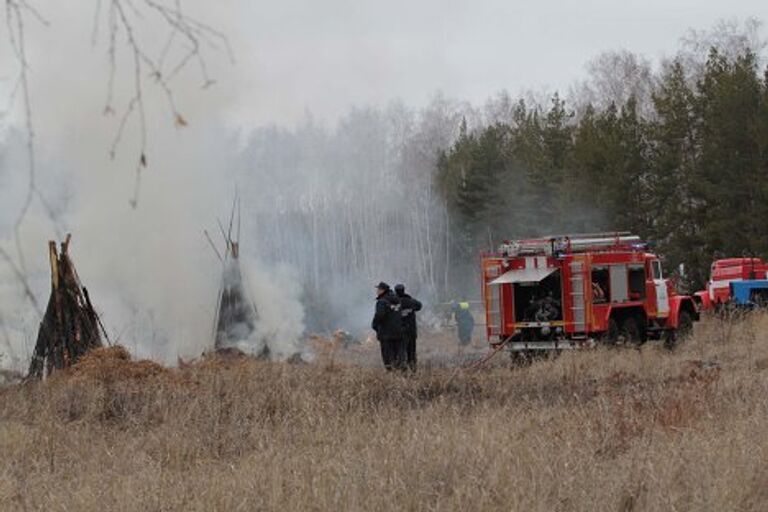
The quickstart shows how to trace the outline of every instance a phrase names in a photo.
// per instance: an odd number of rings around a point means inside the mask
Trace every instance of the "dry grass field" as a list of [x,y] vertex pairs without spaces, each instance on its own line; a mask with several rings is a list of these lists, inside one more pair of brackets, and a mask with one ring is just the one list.
[[0,508],[7,510],[87,511],[96,510],[224,510],[504,510],[539,511],[596,510],[768,510],[768,316],[755,316],[739,322],[708,321],[698,325],[695,336],[671,354],[650,343],[640,351],[615,349],[566,354],[525,368],[510,369],[502,354],[480,372],[433,366],[411,376],[385,374],[384,370],[322,359],[311,365],[274,364],[240,359],[206,360],[170,371],[148,362],[130,362],[114,349],[92,355],[70,372],[41,383],[0,389]]

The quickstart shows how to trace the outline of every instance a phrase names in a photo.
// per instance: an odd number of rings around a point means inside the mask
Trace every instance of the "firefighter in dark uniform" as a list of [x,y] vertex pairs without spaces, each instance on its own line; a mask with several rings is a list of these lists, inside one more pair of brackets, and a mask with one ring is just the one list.
[[375,309],[375,313],[372,322],[372,329],[376,332],[380,347],[384,366],[388,371],[404,368],[404,349],[402,339],[402,317],[400,309],[400,301],[387,284],[381,281],[376,288],[377,292]]
[[395,292],[400,301],[403,326],[403,342],[405,350],[405,361],[407,366],[410,370],[415,371],[417,364],[416,350],[417,328],[416,316],[415,312],[422,310],[422,303],[405,292],[405,287],[402,283],[395,286]]

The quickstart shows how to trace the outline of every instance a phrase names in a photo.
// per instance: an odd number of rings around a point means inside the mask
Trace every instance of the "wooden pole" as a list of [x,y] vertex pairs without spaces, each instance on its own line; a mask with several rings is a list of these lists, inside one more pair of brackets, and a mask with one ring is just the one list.
[[52,289],[57,291],[59,284],[58,257],[55,241],[53,241],[49,241],[49,260],[51,271]]

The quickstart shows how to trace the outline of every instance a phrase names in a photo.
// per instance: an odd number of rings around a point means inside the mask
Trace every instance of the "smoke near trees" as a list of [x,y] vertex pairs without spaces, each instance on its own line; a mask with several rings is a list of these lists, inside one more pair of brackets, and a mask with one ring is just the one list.
[[[603,54],[588,66],[589,78],[565,98],[554,92],[545,105],[499,92],[481,108],[437,96],[421,111],[396,102],[384,108],[355,108],[332,129],[320,127],[310,117],[295,130],[268,128],[253,133],[243,154],[240,182],[250,187],[252,218],[259,219],[260,256],[269,261],[289,262],[303,278],[309,325],[323,330],[339,325],[358,327],[367,319],[369,288],[380,277],[405,281],[433,303],[477,294],[477,255],[505,238],[574,231],[631,230],[651,240],[673,270],[685,265],[684,282],[692,287],[700,285],[715,254],[765,253],[768,236],[762,221],[768,190],[761,184],[766,171],[766,86],[757,41],[754,50],[738,44],[755,40],[753,22],[744,26],[720,25],[712,32],[692,33],[684,42],[679,55],[654,66],[646,59],[624,52]],[[698,55],[703,42],[693,43],[693,36],[712,42],[708,55]],[[351,297],[352,306],[338,302]]]
[[382,279],[408,283],[415,293],[437,298],[445,287],[446,247],[448,233],[446,211],[433,178],[438,152],[454,140],[463,114],[462,106],[437,95],[425,108],[417,111],[395,102],[382,109],[369,107],[354,109],[332,129],[323,128],[309,118],[294,131],[272,127],[254,131],[246,145],[237,179],[247,200],[244,206],[254,223],[259,257],[267,261],[288,263],[298,270],[303,279],[309,321],[313,328],[328,330],[341,326],[360,329],[367,325],[373,285]]
[[575,89],[571,107],[555,93],[549,105],[530,105],[521,100],[508,116],[466,132],[441,156],[438,174],[449,213],[454,219],[466,247],[456,247],[457,256],[484,244],[489,233],[509,237],[565,231],[631,230],[653,241],[672,269],[684,264],[681,280],[693,288],[705,282],[711,260],[719,255],[768,254],[768,233],[764,221],[768,202],[766,146],[768,142],[768,74],[762,54],[764,47],[754,20],[742,26],[723,22],[710,32],[692,32],[683,41],[682,52],[653,71],[648,61],[625,52],[604,54],[587,66],[592,76]]

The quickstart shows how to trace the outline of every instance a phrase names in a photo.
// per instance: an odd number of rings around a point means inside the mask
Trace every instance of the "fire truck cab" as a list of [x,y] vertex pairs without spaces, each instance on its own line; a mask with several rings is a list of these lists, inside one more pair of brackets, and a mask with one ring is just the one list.
[[589,347],[597,343],[618,344],[637,344],[664,336],[667,344],[672,345],[679,337],[688,333],[699,316],[691,296],[678,295],[672,282],[664,277],[660,260],[639,238],[628,233],[601,233],[599,234],[554,236],[537,239],[517,240],[503,243],[496,252],[482,256],[482,280],[488,340],[492,345],[504,343],[513,351],[552,350]]

